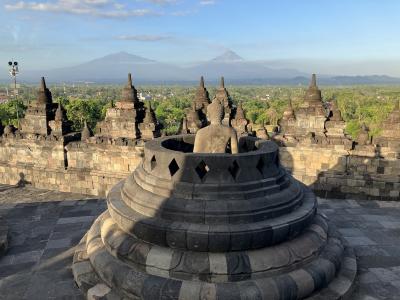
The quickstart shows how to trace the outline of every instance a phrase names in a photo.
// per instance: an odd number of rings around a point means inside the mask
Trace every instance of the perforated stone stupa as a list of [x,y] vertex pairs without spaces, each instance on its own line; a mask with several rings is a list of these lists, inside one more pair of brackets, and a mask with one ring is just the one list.
[[194,135],[181,135],[155,139],[145,143],[143,161],[129,177],[116,185],[107,196],[108,210],[97,219],[79,244],[75,253],[72,267],[76,283],[88,297],[103,297],[107,299],[189,299],[220,299],[225,300],[248,299],[338,299],[348,294],[356,273],[356,260],[353,252],[324,216],[318,214],[316,197],[309,189],[286,173],[279,163],[278,145],[251,137],[242,137],[238,144],[243,146],[237,154],[193,152],[194,143],[205,142]]

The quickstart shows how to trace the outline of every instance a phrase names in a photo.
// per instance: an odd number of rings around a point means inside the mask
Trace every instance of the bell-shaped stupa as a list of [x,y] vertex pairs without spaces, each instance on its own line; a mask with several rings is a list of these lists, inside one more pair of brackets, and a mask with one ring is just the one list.
[[[352,250],[323,215],[318,214],[316,198],[310,189],[289,175],[280,164],[278,145],[252,137],[242,137],[244,141],[237,143],[234,129],[222,124],[223,113],[222,104],[215,99],[209,108],[211,124],[199,131],[197,135],[185,135],[160,138],[148,141],[145,145],[143,161],[129,177],[116,185],[107,196],[108,210],[97,219],[79,244],[74,256],[73,273],[78,285],[89,297],[105,299],[175,299],[179,300],[212,299],[228,300],[249,299],[338,299],[348,294],[356,273],[356,260]],[[211,149],[214,153],[193,150],[195,145],[200,145],[199,149]],[[246,145],[236,153],[233,144]],[[218,148],[214,143],[222,143]]]

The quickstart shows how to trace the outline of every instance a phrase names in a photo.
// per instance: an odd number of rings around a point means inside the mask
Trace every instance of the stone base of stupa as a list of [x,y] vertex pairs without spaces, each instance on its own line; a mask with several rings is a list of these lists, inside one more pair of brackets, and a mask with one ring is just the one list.
[[1,256],[7,251],[8,245],[8,227],[3,219],[0,216],[0,256]]
[[349,293],[356,274],[356,259],[351,249],[327,219],[317,212],[317,199],[310,189],[290,176],[280,165],[277,145],[271,142],[263,142],[247,136],[242,139],[240,154],[193,153],[193,136],[174,136],[150,141],[145,144],[143,163],[126,179],[113,187],[107,197],[108,210],[97,219],[80,243],[75,253],[72,268],[76,282],[89,299],[132,299],[221,300],[268,299],[285,300],[313,298],[318,299],[341,299]]
[[[185,251],[157,246],[138,240],[121,230],[106,211],[94,223],[91,228],[81,241],[76,250],[72,267],[75,280],[82,292],[90,299],[189,299],[224,299],[228,300],[257,299],[313,299],[317,300],[344,299],[350,295],[357,270],[356,258],[353,251],[324,216],[317,214],[310,225],[298,236],[288,241],[262,249],[221,253]],[[199,274],[198,270],[205,270]]]

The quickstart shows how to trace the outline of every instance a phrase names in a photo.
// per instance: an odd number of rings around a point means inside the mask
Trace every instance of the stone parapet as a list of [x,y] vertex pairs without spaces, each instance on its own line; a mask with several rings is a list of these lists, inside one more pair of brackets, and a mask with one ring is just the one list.
[[[6,184],[17,184],[21,179],[21,175],[35,187],[97,195],[104,195],[113,185],[133,172],[140,163],[143,153],[143,141],[129,139],[114,139],[102,137],[92,137],[84,142],[74,141],[75,137],[65,136],[61,137],[43,136],[38,135],[30,138],[23,138],[21,134],[0,137],[0,182]],[[400,161],[398,157],[398,152],[394,152],[392,148],[382,147],[378,148],[371,145],[357,146],[353,149],[349,149],[348,145],[340,144],[311,144],[291,143],[287,142],[283,144],[278,141],[280,152],[280,161],[293,176],[305,184],[309,185],[320,195],[328,195],[338,197],[362,197],[380,199],[399,200],[400,178]],[[230,176],[232,171],[239,179],[244,173],[235,168],[225,171]],[[149,170],[147,164],[152,165],[154,169],[161,159],[157,157],[155,161],[145,161],[145,169]],[[207,162],[198,169],[199,173],[206,172]],[[237,163],[237,168],[242,168],[240,159]],[[178,175],[184,170],[177,170]]]
[[93,143],[79,142],[70,142],[65,146],[63,142],[53,141],[47,139],[39,140],[8,138],[1,138],[0,143],[0,182],[6,184],[17,184],[23,181],[31,184],[35,187],[77,193],[105,196],[107,191],[120,180],[124,178],[134,170],[140,162],[142,154],[142,147],[133,142],[131,146],[126,145],[123,141],[102,141],[105,143],[96,143],[95,137]]
[[[306,184],[311,186],[316,193],[321,196],[328,197],[376,199],[385,200],[400,200],[399,194],[400,182],[400,160],[392,157],[396,155],[388,149],[384,149],[379,152],[371,145],[357,146],[352,150],[348,150],[342,145],[334,145],[336,146],[314,144],[316,145],[298,145],[280,147],[280,158],[281,162],[285,167],[295,178]],[[384,154],[391,154],[385,157]]]

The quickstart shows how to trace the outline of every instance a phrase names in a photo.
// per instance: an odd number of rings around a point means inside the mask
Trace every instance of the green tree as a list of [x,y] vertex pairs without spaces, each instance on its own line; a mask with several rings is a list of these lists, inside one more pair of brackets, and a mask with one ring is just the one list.
[[175,97],[168,99],[158,102],[158,101],[154,103],[156,116],[159,121],[164,127],[167,134],[176,134],[179,128],[181,121],[184,117],[186,108],[190,107],[191,101],[188,99],[181,99]]
[[14,99],[1,104],[0,105],[0,120],[2,121],[3,125],[8,125],[13,124],[11,125],[17,126],[18,125],[17,112],[18,110],[18,116],[20,119],[23,118],[25,110],[27,108],[22,101],[18,101]]
[[68,119],[73,122],[73,128],[76,130],[81,130],[83,126],[85,121],[87,122],[89,127],[94,128],[97,122],[102,119],[102,115],[103,103],[97,100],[89,99],[91,100],[84,100],[79,98],[77,99],[71,99],[65,104]]

